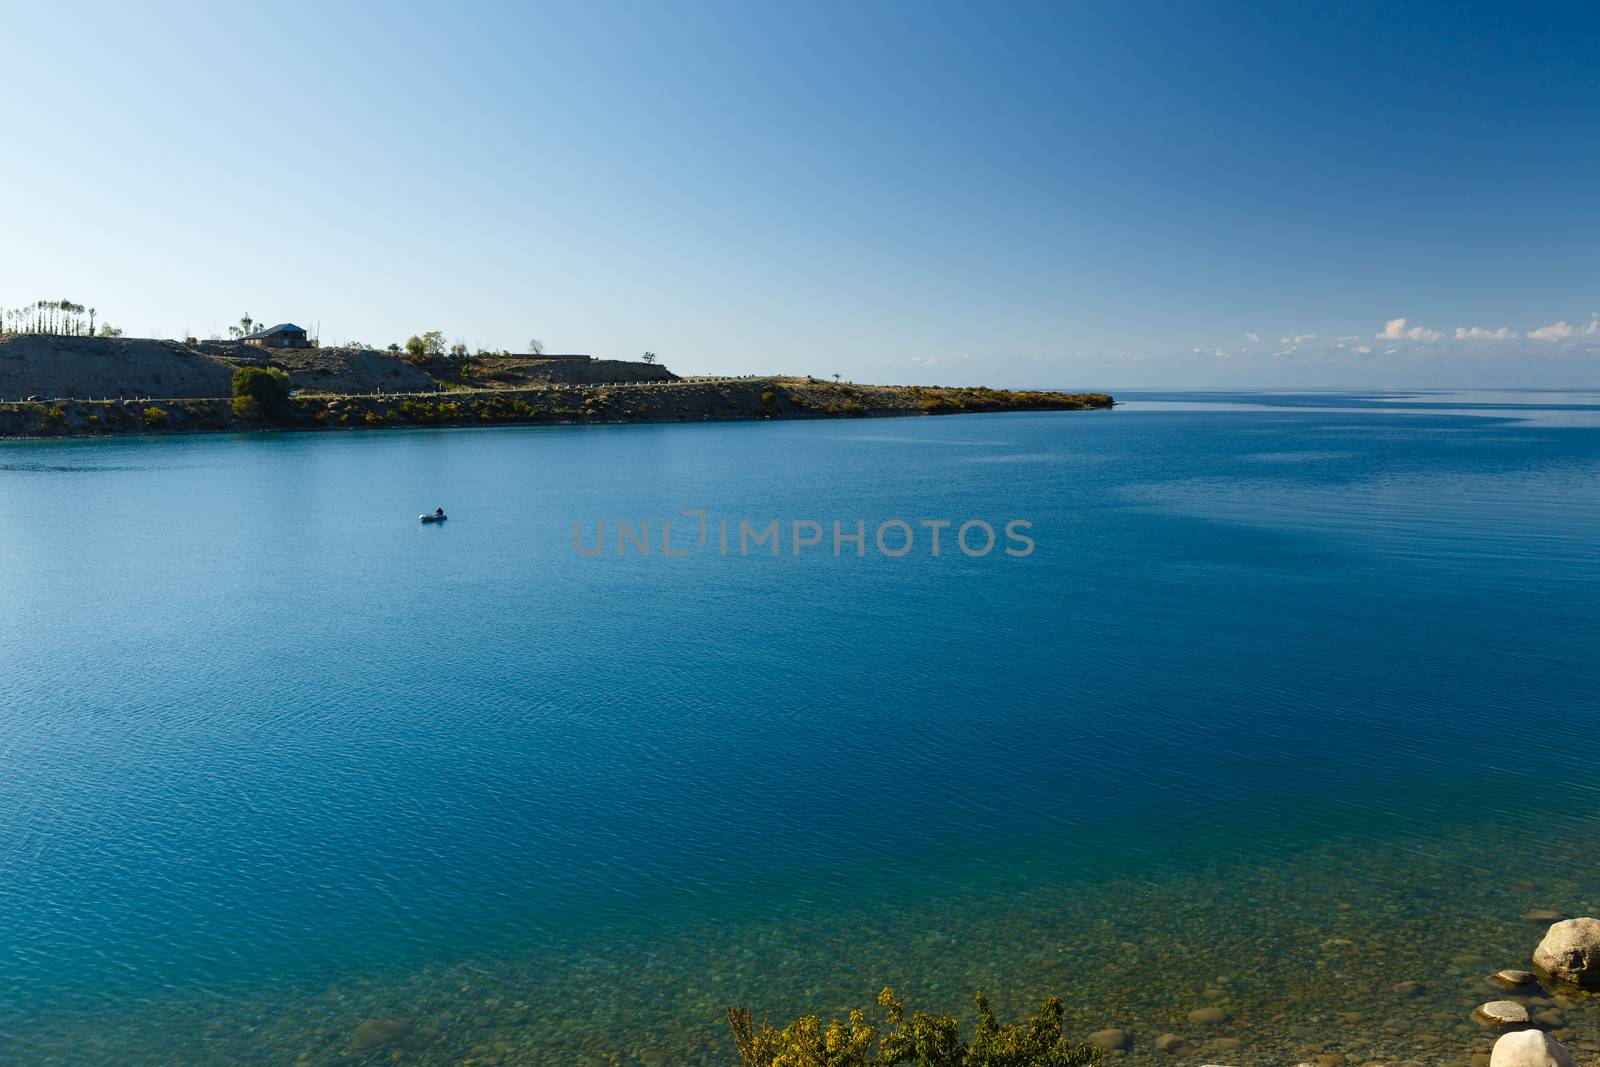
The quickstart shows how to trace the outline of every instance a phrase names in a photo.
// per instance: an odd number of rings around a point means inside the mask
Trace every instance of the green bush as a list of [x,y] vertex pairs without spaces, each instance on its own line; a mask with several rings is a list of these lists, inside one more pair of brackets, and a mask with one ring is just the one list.
[[232,374],[233,409],[235,414],[245,418],[278,418],[286,412],[290,389],[290,376],[279,367],[238,367]]
[[975,997],[978,1019],[972,1041],[961,1041],[958,1021],[952,1016],[932,1016],[916,1011],[907,1022],[902,1004],[888,987],[876,999],[885,1012],[885,1026],[882,1030],[866,1021],[866,1012],[852,1011],[847,1022],[832,1019],[825,1028],[816,1016],[804,1016],[779,1031],[764,1022],[757,1028],[748,1009],[728,1008],[728,1018],[738,1053],[746,1067],[878,1067],[882,1065],[914,1065],[918,1067],[1086,1067],[1102,1063],[1103,1051],[1091,1045],[1069,1043],[1062,1034],[1063,1009],[1059,998],[1049,998],[1034,1017],[1021,1026],[999,1024],[981,991]]
[[58,404],[47,407],[40,404],[33,409],[38,416],[38,433],[42,435],[56,434],[64,430],[66,425],[65,409],[62,405]]
[[167,424],[168,416],[167,411],[157,406],[150,406],[143,409],[142,415],[144,426],[148,429],[155,429],[163,427]]

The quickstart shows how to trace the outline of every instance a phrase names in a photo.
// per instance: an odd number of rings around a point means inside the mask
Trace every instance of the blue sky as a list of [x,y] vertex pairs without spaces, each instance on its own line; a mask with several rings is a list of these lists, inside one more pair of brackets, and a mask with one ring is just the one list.
[[1124,3],[977,5],[869,3],[329,5],[18,4],[3,11],[0,116],[7,146],[0,170],[0,306],[63,296],[93,304],[132,335],[207,336],[244,314],[319,328],[323,342],[387,343],[435,327],[473,347],[521,349],[535,335],[551,349],[627,358],[652,349],[679,372],[788,371],[875,380],[1055,385],[1600,385],[1600,6]]

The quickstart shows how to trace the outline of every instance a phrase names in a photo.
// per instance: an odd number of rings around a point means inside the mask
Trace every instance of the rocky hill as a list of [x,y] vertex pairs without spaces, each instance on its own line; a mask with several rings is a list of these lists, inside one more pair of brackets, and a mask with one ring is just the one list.
[[335,394],[426,391],[440,387],[433,375],[392,353],[359,349],[319,348],[264,351],[237,345],[244,351],[231,353],[234,361],[265,361],[288,370],[294,389]]
[[461,361],[457,380],[466,385],[487,388],[513,388],[547,384],[603,385],[609,384],[671,381],[677,377],[660,364],[612,360],[545,360],[524,356],[480,356]]
[[433,359],[418,364],[391,352],[340,348],[269,350],[231,342],[208,341],[189,344],[166,340],[30,335],[0,336],[0,400],[140,398],[176,399],[229,397],[235,367],[269,362],[287,369],[297,391],[336,394],[377,394],[459,388],[515,388],[549,384],[605,384],[675,380],[675,375],[660,365],[610,360],[545,360],[521,356],[487,356]]
[[0,336],[0,400],[18,399],[175,397],[180,398],[221,397],[230,395],[234,362],[175,341],[35,335]]

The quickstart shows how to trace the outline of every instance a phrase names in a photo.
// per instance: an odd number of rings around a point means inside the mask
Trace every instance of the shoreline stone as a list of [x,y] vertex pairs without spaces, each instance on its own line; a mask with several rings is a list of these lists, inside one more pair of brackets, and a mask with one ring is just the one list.
[[1588,988],[1600,988],[1600,919],[1581,917],[1553,923],[1533,953],[1533,963],[1551,976]]

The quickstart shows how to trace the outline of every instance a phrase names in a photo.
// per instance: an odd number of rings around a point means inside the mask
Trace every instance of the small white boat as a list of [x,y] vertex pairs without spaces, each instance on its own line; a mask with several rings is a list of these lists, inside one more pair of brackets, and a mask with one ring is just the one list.
[[447,515],[440,513],[424,514],[419,515],[419,521],[422,523],[434,523],[446,521]]

